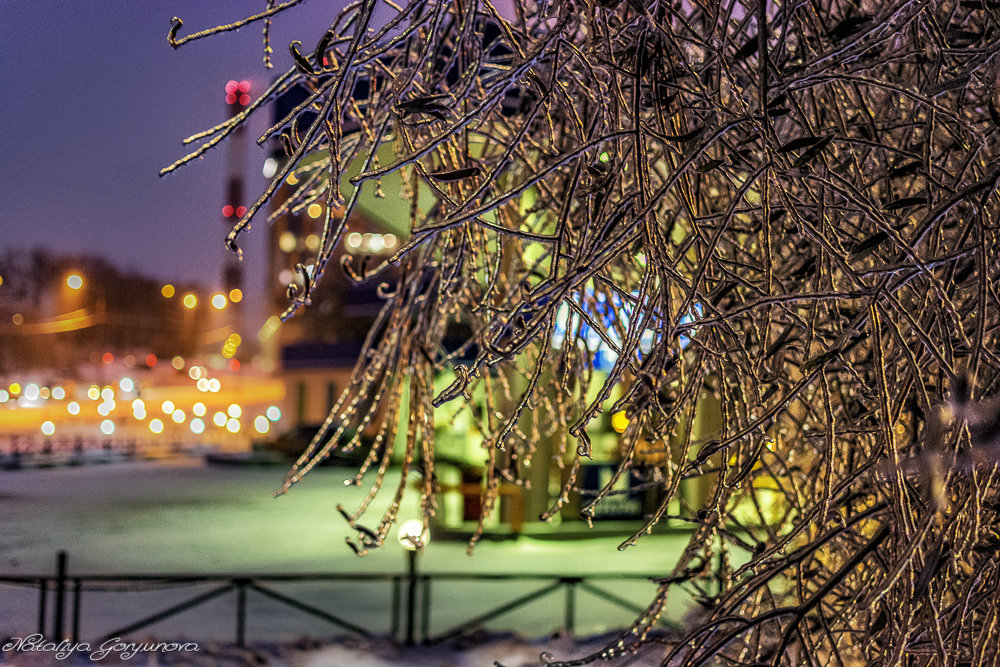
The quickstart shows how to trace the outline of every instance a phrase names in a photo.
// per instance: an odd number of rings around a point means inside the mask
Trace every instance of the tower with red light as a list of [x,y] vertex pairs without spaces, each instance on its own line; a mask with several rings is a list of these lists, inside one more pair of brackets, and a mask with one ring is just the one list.
[[[244,187],[244,176],[246,168],[246,129],[242,125],[234,132],[229,144],[229,165],[224,204],[221,209],[222,218],[227,233],[245,214],[247,210]],[[225,101],[230,119],[244,111],[251,102],[251,83],[246,80],[229,80],[225,86]],[[242,294],[243,282],[243,268],[236,255],[227,251],[227,256],[223,268],[223,286],[225,294]],[[242,302],[238,298],[228,302],[229,320],[235,332],[241,332],[243,328]]]
[[225,88],[226,94],[226,102],[235,112],[231,113],[231,117],[250,104],[250,94],[251,86],[249,81],[244,80],[239,82],[232,80],[227,83]]

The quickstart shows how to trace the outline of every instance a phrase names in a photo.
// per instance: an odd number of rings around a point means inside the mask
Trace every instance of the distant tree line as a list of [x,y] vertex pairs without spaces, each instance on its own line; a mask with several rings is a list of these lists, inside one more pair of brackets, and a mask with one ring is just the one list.
[[[185,310],[177,297],[167,300],[161,293],[162,282],[132,271],[123,271],[101,257],[57,255],[43,249],[30,250],[8,250],[0,254],[0,321],[0,375],[32,369],[60,370],[62,377],[72,377],[80,365],[98,363],[107,352],[117,355],[133,354],[141,365],[149,352],[166,359],[195,352],[199,343],[203,323],[201,315]],[[70,275],[80,275],[81,286],[76,290],[66,282]],[[184,292],[184,286],[177,286],[178,295]]]

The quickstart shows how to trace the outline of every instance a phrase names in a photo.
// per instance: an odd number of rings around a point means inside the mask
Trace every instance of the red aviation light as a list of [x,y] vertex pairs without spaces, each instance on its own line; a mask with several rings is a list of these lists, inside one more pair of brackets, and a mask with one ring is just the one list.
[[226,104],[233,105],[248,106],[251,100],[249,93],[251,89],[251,83],[247,80],[243,80],[238,82],[234,80],[230,80],[225,86],[226,98]]

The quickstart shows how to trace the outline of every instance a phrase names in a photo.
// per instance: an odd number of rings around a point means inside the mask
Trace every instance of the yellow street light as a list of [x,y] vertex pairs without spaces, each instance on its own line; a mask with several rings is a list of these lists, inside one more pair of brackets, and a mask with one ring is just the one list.
[[401,546],[408,551],[414,551],[422,549],[429,541],[430,537],[421,520],[417,519],[413,519],[404,522],[399,526],[397,538]]
[[73,273],[68,276],[66,280],[67,286],[74,290],[78,290],[82,288],[83,284],[83,279],[79,274]]
[[182,301],[185,308],[190,309],[194,309],[197,305],[197,298],[195,294],[190,292],[185,294]]

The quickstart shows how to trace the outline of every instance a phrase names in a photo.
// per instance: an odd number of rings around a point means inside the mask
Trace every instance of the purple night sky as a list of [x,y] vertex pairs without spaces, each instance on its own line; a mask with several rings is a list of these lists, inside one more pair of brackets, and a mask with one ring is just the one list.
[[[341,2],[309,1],[273,23],[274,71],[263,69],[261,23],[174,49],[165,40],[172,15],[184,19],[181,36],[262,10],[266,3],[231,0],[189,0],[72,2],[48,0],[5,0],[0,11],[0,121],[3,127],[0,178],[0,250],[45,246],[59,254],[87,253],[105,255],[117,265],[168,281],[197,281],[208,289],[220,284],[226,228],[220,217],[228,159],[226,146],[209,153],[206,158],[162,179],[157,171],[192,149],[181,144],[181,139],[225,119],[224,86],[229,79],[250,79],[259,93],[274,74],[291,63],[287,45],[294,38],[313,45],[341,6]],[[262,301],[265,232],[259,223],[240,245],[246,250],[245,286],[251,301]],[[247,137],[247,198],[255,198],[266,184],[259,170],[267,152],[253,144],[268,119],[258,118]]]

